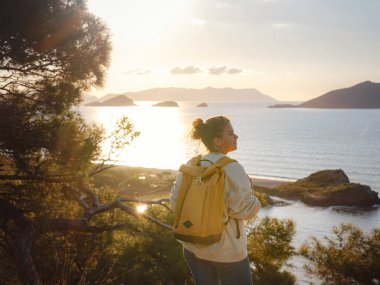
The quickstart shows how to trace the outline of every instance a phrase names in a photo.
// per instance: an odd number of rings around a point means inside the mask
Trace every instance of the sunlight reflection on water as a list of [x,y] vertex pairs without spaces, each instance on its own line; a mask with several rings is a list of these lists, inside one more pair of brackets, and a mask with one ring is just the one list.
[[[86,119],[95,123],[102,125],[108,133],[115,128],[117,120],[123,116],[127,116],[133,124],[135,131],[141,131],[140,135],[122,152],[116,157],[112,157],[120,164],[126,164],[130,166],[155,167],[159,164],[160,168],[177,169],[179,165],[178,162],[186,160],[187,147],[188,143],[184,141],[188,140],[187,134],[189,129],[184,128],[183,116],[179,114],[178,108],[164,107],[153,108],[145,103],[144,105],[132,107],[118,107],[86,108]],[[110,144],[103,144],[103,153],[105,156],[109,153]]]

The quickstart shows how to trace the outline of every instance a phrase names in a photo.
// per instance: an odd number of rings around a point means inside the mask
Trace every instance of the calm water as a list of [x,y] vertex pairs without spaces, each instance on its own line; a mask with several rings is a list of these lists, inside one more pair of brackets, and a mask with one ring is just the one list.
[[[188,137],[192,119],[199,117],[205,119],[211,116],[224,115],[230,117],[235,130],[238,135],[238,150],[229,155],[239,161],[250,175],[301,179],[316,171],[326,169],[343,169],[351,181],[368,185],[375,191],[380,192],[380,110],[349,109],[345,110],[301,109],[271,109],[252,104],[221,103],[209,104],[209,108],[196,108],[194,103],[181,103],[179,108],[151,107],[153,102],[137,102],[140,106],[128,107],[81,107],[80,111],[88,121],[103,124],[106,130],[110,131],[117,119],[124,115],[128,116],[141,134],[117,159],[118,163],[136,166],[175,169],[202,148]],[[297,232],[294,243],[297,249],[309,236],[323,237],[331,235],[332,227],[349,222],[361,228],[365,233],[369,233],[372,229],[380,227],[380,211],[377,207],[369,211],[359,211],[350,209],[307,207],[301,203],[292,201],[289,207],[273,207],[261,210],[260,215],[294,219]],[[307,284],[310,280],[302,274],[302,260],[295,260],[296,266],[295,272],[299,280],[299,284]],[[105,154],[108,147],[106,143],[104,147]]]

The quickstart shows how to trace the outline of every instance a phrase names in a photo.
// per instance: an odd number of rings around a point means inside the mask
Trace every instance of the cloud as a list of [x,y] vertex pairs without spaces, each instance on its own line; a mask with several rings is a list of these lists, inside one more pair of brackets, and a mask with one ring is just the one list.
[[202,19],[198,18],[193,18],[191,21],[191,25],[194,26],[201,27],[205,25],[206,23],[206,21]]
[[147,70],[145,71],[138,72],[135,74],[140,75],[145,75],[150,73],[150,70]]
[[179,75],[184,74],[191,74],[200,73],[201,71],[201,69],[193,66],[189,66],[184,68],[176,67],[171,70],[172,75],[173,74]]
[[135,73],[139,70],[135,69],[134,70],[130,70],[125,72],[124,74],[128,74]]
[[272,24],[273,27],[278,29],[282,29],[290,27],[290,24],[286,23],[276,23]]
[[242,72],[242,70],[241,69],[233,68],[228,68],[227,66],[223,66],[221,67],[213,67],[209,68],[209,74],[214,75],[219,75],[227,73],[228,74],[237,74]]
[[129,74],[144,75],[148,74],[152,71],[148,70],[141,71],[137,69],[134,69],[132,70],[127,71],[123,74]]
[[237,74],[242,72],[242,70],[240,69],[235,68],[231,68],[226,71],[230,74]]
[[[207,69],[207,70],[210,75],[218,75],[227,74],[231,75],[238,74],[243,72],[243,70],[238,68],[230,68],[226,66],[214,67],[214,66]],[[199,73],[202,73],[202,69],[198,67],[190,66],[188,66],[183,68],[179,67],[176,67],[171,70],[171,74],[180,75],[187,74],[187,75]]]
[[209,68],[209,74],[215,75],[219,75],[225,73],[227,69],[227,67],[225,66],[221,66],[223,67],[213,67]]
[[217,6],[218,9],[228,8],[230,6],[228,4],[224,3],[218,3]]

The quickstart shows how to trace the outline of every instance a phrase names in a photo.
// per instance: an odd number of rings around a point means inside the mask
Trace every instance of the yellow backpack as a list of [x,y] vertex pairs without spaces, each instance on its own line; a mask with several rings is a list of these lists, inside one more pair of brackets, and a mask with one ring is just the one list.
[[225,173],[223,167],[228,164],[236,161],[226,156],[222,157],[215,163],[209,166],[200,166],[201,156],[199,155],[190,160],[190,165],[181,165],[180,170],[183,174],[183,178],[177,199],[174,214],[174,224],[173,229],[175,238],[183,241],[202,244],[211,244],[220,240],[225,226],[223,222],[224,202],[224,189]]

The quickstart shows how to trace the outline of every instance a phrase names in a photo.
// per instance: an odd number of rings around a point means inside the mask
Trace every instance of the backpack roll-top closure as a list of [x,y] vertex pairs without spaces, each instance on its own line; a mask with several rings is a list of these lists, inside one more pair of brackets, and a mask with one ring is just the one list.
[[236,162],[236,161],[226,156],[222,157],[215,162],[215,163],[209,166],[197,166],[197,165],[201,159],[201,155],[199,155],[195,157],[190,161],[190,165],[188,164],[182,164],[179,170],[184,174],[194,177],[205,177],[209,176],[213,174],[217,171],[223,171],[223,167],[227,164],[231,162]]
[[223,168],[219,165],[214,164],[210,166],[197,166],[187,165],[183,165],[180,167],[180,171],[184,174],[194,177],[207,177],[213,174],[218,171],[221,171],[222,169]]

